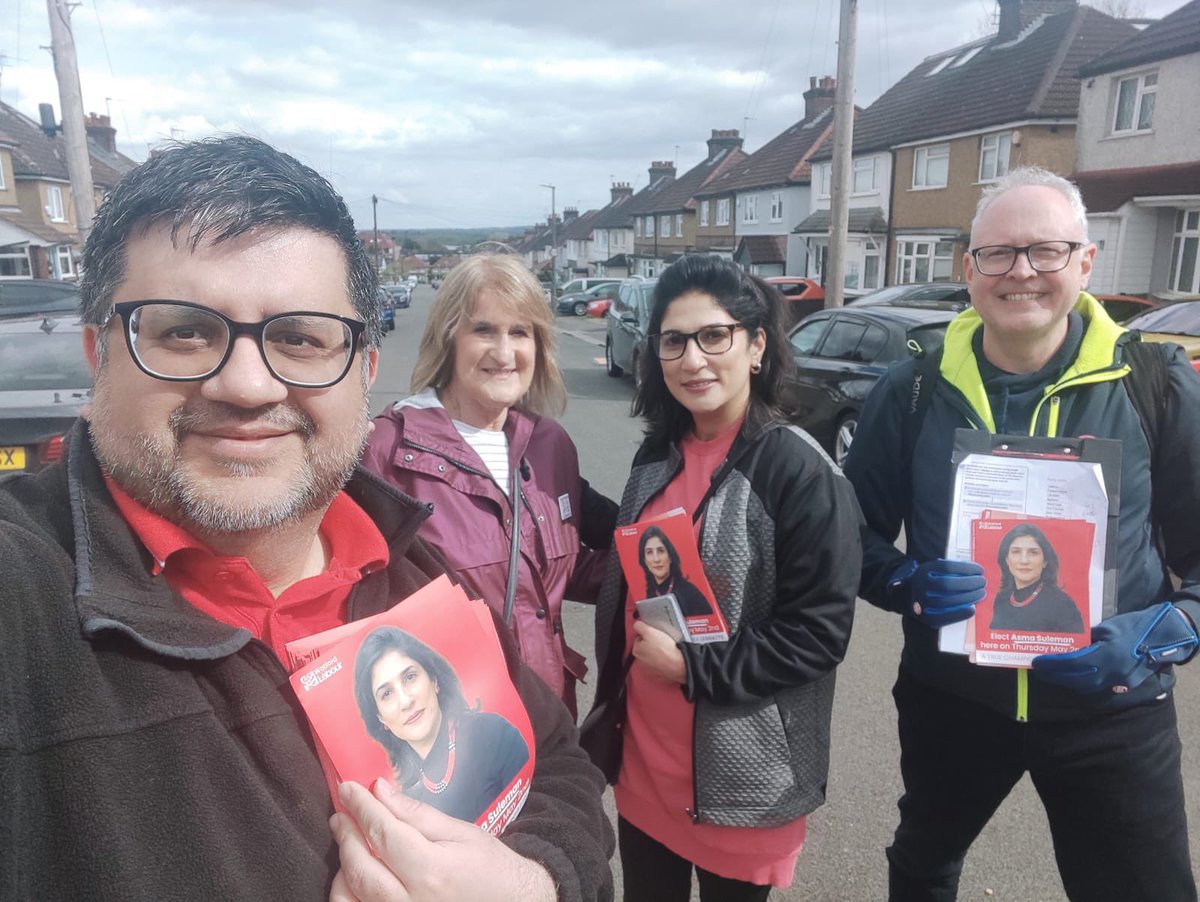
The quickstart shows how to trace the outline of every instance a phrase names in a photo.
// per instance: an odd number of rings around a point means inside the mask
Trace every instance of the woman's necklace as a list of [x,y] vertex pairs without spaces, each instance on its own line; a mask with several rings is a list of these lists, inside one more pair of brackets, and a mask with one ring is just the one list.
[[452,778],[454,769],[456,756],[455,751],[456,747],[455,736],[456,724],[451,724],[448,733],[448,754],[445,772],[442,780],[435,783],[429,780],[422,767],[421,772],[422,784],[426,790],[434,794],[440,794],[447,788]]
[[1015,607],[1021,608],[1026,606],[1033,602],[1038,596],[1044,587],[1044,583],[1039,583],[1036,589],[1023,600],[1018,601],[1016,595],[1016,590],[1014,590],[1010,597],[1010,604]]

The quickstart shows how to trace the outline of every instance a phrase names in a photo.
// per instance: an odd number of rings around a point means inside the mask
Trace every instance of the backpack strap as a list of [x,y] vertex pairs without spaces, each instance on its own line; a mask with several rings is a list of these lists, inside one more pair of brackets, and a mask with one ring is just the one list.
[[910,472],[916,437],[931,402],[942,356],[942,349],[938,348],[931,353],[923,353],[917,357],[917,361],[913,371],[913,380],[908,400],[907,408],[901,424],[901,459],[903,466],[903,472]]
[[1130,367],[1130,372],[1123,381],[1127,392],[1140,420],[1150,448],[1151,469],[1156,458],[1160,428],[1164,415],[1168,379],[1167,346],[1156,342],[1144,343],[1135,333],[1122,345],[1123,359]]

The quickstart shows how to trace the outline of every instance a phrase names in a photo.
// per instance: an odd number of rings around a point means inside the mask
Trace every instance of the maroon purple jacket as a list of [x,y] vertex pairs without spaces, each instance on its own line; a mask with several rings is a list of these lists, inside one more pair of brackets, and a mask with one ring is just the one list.
[[[592,490],[580,476],[577,450],[563,428],[555,420],[511,409],[506,420],[510,468],[517,471],[525,503],[521,513],[521,551],[512,625],[523,659],[576,713],[574,683],[587,672],[584,657],[566,644],[562,623],[562,599],[595,602],[616,519],[616,504]],[[375,419],[375,427],[362,464],[431,509],[431,515],[422,525],[420,535],[442,553],[466,585],[500,613],[504,608],[510,556],[511,505],[473,449],[462,439],[443,408],[391,407]]]

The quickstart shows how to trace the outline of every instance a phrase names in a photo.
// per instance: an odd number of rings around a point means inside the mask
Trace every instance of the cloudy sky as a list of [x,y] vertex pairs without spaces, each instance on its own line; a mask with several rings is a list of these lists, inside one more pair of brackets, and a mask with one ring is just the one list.
[[[254,134],[286,150],[332,179],[362,227],[370,227],[375,193],[380,228],[513,225],[545,220],[554,184],[557,209],[573,205],[581,211],[606,204],[613,179],[644,187],[650,160],[676,160],[682,172],[700,160],[712,128],[739,128],[751,152],[803,116],[803,94],[811,76],[835,75],[839,0],[609,0],[605,3],[529,0],[83,0],[72,14],[85,109],[111,115],[120,150],[140,161],[162,141],[231,132]],[[982,35],[995,9],[994,0],[860,0],[855,101],[865,107],[921,59]],[[59,103],[51,60],[45,0],[0,0],[0,99],[36,119],[38,102]],[[1142,13],[1161,17],[1184,0],[1132,0]]]

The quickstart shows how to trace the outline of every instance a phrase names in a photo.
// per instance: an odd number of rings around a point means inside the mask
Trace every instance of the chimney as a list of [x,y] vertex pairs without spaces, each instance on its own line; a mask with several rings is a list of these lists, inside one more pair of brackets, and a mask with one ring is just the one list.
[[739,130],[735,129],[722,130],[718,129],[713,129],[707,142],[709,159],[713,158],[717,153],[723,150],[730,150],[742,148],[743,140],[739,134]]
[[819,80],[815,77],[810,77],[810,88],[802,94],[805,102],[804,121],[809,122],[814,120],[821,114],[832,107],[835,99],[836,79],[830,76],[822,76]]
[[614,203],[619,200],[628,198],[632,196],[633,192],[632,188],[628,182],[613,182],[611,189],[611,202]]
[[1075,0],[998,0],[999,9],[998,40],[1005,41],[1015,39],[1022,30],[1042,15],[1053,15],[1073,11],[1078,4]]
[[676,174],[676,168],[674,163],[670,161],[655,161],[650,164],[649,173],[649,181],[651,185],[660,178],[665,177],[669,179],[674,179]]
[[86,117],[85,124],[87,136],[95,143],[111,152],[116,153],[115,139],[116,129],[111,126],[110,117],[106,115],[99,115],[90,112]]
[[579,214],[577,208],[573,207],[566,207],[563,211],[563,222],[568,223],[578,218]]

